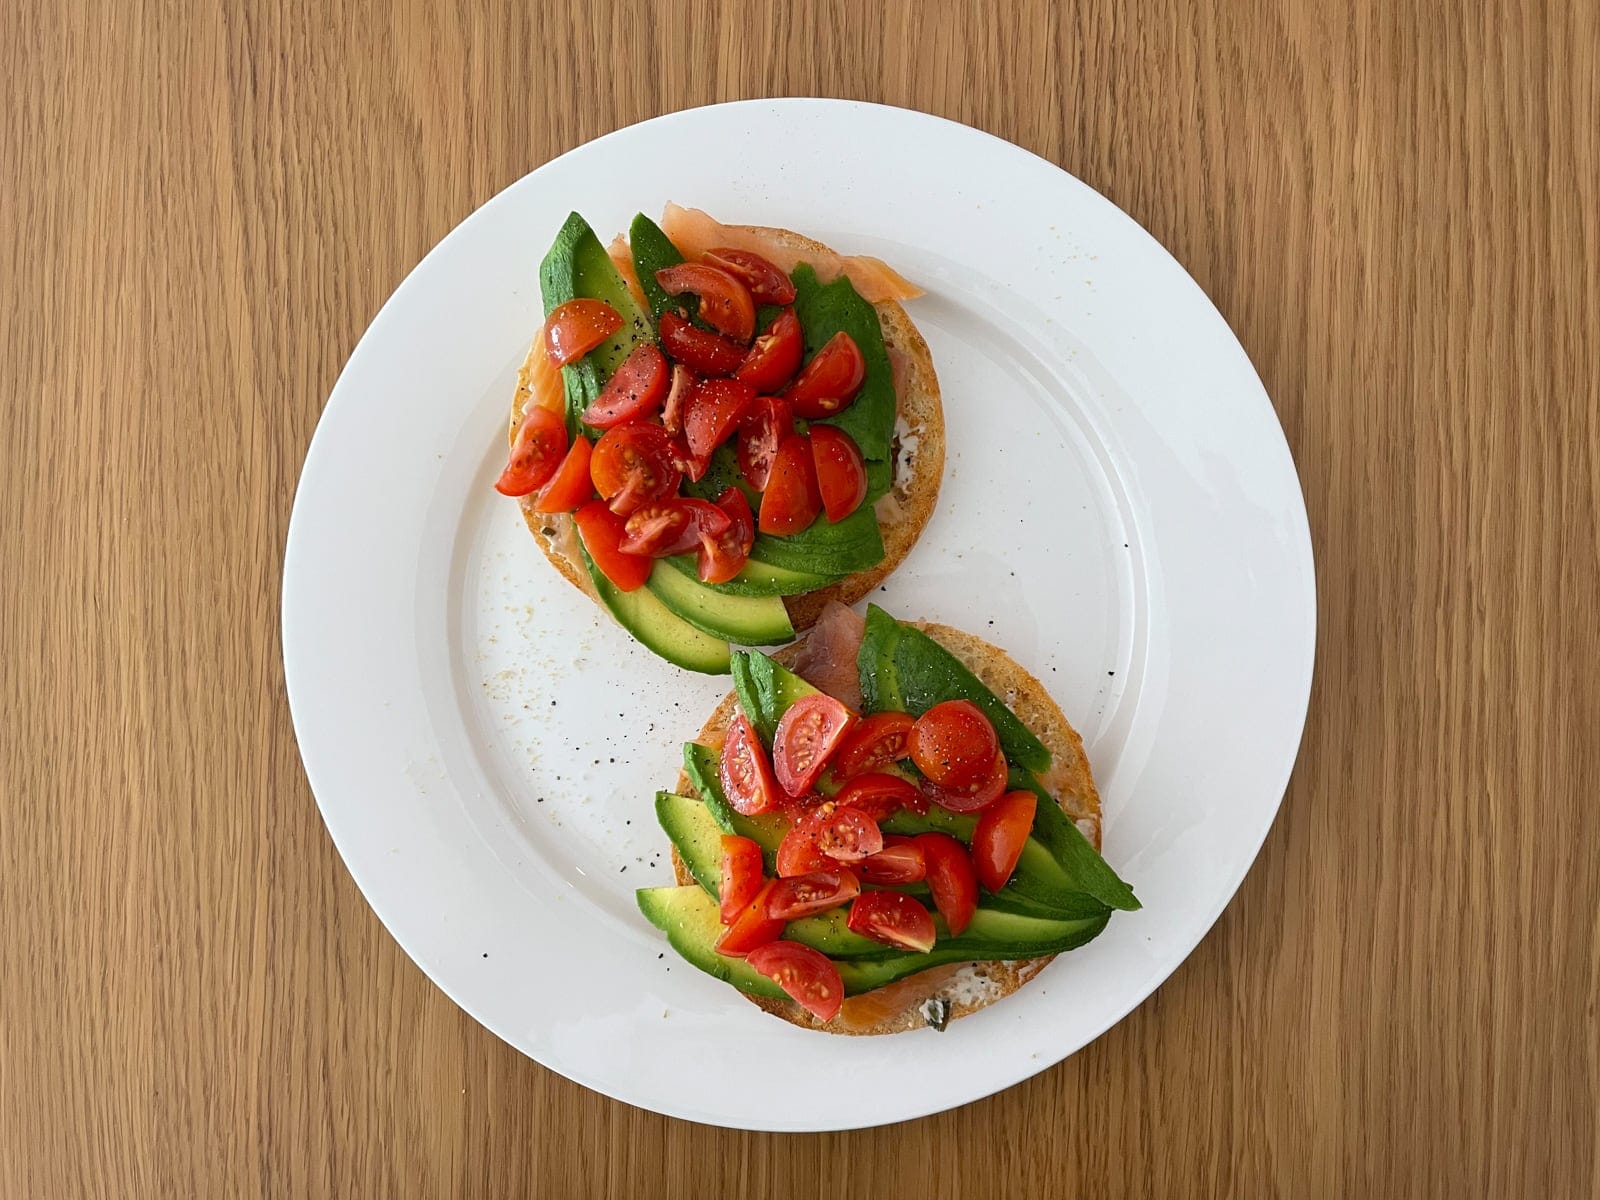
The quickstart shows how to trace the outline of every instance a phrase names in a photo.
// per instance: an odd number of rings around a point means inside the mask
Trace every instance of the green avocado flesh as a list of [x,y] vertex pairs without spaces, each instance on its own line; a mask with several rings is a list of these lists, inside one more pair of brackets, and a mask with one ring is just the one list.
[[779,719],[790,706],[804,696],[817,693],[817,689],[766,655],[753,652],[735,652],[731,664],[734,685],[740,706],[766,745],[770,747]]
[[781,598],[777,596],[760,597],[733,595],[712,590],[692,577],[658,560],[645,586],[665,605],[682,619],[705,633],[742,645],[776,645],[794,640],[795,632]]
[[[639,907],[649,921],[668,935],[669,942],[689,963],[751,994],[778,997],[785,993],[741,959],[719,955],[714,948],[723,931],[716,899],[702,887],[690,886],[641,889],[637,894]],[[987,959],[1010,959],[1020,956],[1011,945],[969,943],[966,936],[936,944],[930,953],[916,954],[879,947],[883,954],[834,957],[847,995],[861,994],[938,965]],[[1049,940],[1031,944],[1021,956],[1030,957],[1073,949],[1092,939],[1104,928],[1108,916],[1103,912],[1098,917],[1058,922],[1039,922],[1032,918],[1014,918],[1031,923],[1029,937],[1038,933],[1041,925],[1055,926]],[[791,923],[783,936],[795,941],[794,932],[814,918]],[[1007,914],[993,914],[994,924],[1004,927],[1013,919]]]
[[[838,577],[805,571],[796,571],[750,560],[733,579],[721,584],[701,584],[713,592],[739,596],[762,597],[795,595],[817,590],[836,581]],[[697,578],[697,563],[694,555],[681,555],[660,560],[688,576]]]
[[[594,232],[580,215],[572,212],[563,225],[540,267],[541,294],[547,318],[561,304],[580,298],[600,300],[614,307],[624,323],[616,335],[577,361],[562,368],[566,388],[569,435],[579,430],[581,414],[600,394],[611,375],[639,344],[654,341],[654,329],[649,315],[641,309]],[[591,438],[599,432],[590,430]]]
[[647,587],[625,592],[615,587],[584,550],[582,554],[584,564],[600,599],[618,622],[642,644],[661,657],[685,669],[706,674],[726,674],[730,668],[730,648],[726,640],[707,634],[684,621],[669,609]]
[[866,712],[897,710],[919,716],[939,702],[964,698],[976,704],[991,720],[1007,760],[1033,771],[1048,770],[1052,756],[1039,740],[960,660],[919,629],[900,623],[876,605],[869,605],[865,633],[857,660]]

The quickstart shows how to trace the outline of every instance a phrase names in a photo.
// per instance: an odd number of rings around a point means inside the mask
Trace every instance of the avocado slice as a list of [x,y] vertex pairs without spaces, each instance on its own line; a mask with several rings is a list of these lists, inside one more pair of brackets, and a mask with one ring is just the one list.
[[701,796],[712,819],[722,832],[737,834],[751,839],[761,846],[769,872],[773,868],[777,850],[786,829],[786,823],[778,814],[762,814],[747,816],[734,810],[725,797],[720,782],[720,758],[718,752],[698,743],[690,742],[684,745],[685,771],[693,788]]
[[779,719],[792,704],[804,696],[817,693],[817,689],[764,654],[757,651],[735,651],[732,656],[731,667],[735,689],[741,707],[766,745],[770,747]]
[[618,622],[642,644],[663,658],[685,669],[706,674],[727,674],[730,669],[730,648],[726,640],[714,637],[694,627],[673,612],[646,587],[627,592],[618,589],[596,566],[586,549],[582,549],[582,558],[599,597]]
[[[1032,957],[1069,950],[1090,941],[1104,928],[1110,914],[1104,910],[1097,916],[1057,922],[1039,922],[1033,918],[994,913],[989,928],[1007,936],[1025,931],[1030,938],[1045,934],[1044,925],[1054,925],[1046,941],[1004,942],[969,940],[969,934],[937,945],[931,952],[920,954],[892,950],[873,956],[841,956],[835,960],[848,996],[870,991],[932,967],[954,962]],[[648,920],[668,934],[670,944],[691,964],[749,993],[772,996],[774,985],[742,961],[717,954],[714,946],[722,931],[716,899],[699,886],[640,889],[638,905]],[[790,931],[807,922],[793,922]]]
[[874,508],[870,503],[865,503],[841,522],[831,523],[825,514],[819,516],[811,526],[794,534],[778,537],[757,533],[751,552],[751,560],[793,570],[844,576],[875,567],[884,557],[884,547]]
[[655,279],[656,271],[685,262],[682,254],[653,220],[641,213],[634,217],[629,229],[629,244],[636,275],[648,302],[654,319],[658,322],[664,311],[673,311],[691,319],[697,314],[698,302],[692,295],[674,297],[661,288]]
[[[762,597],[795,595],[817,590],[838,581],[838,576],[793,570],[750,559],[733,579],[721,584],[701,584],[712,591],[738,596]],[[686,575],[698,579],[698,568],[695,555],[679,555],[659,560]]]
[[[580,214],[571,212],[540,266],[541,294],[547,318],[559,305],[578,298],[598,299],[612,305],[624,322],[616,335],[577,361],[562,368],[566,391],[569,435],[579,430],[581,413],[599,396],[609,378],[639,344],[654,340],[654,329],[648,314],[639,306],[600,241]],[[598,436],[598,431],[590,430],[590,436]]]
[[[716,903],[699,887],[639,888],[636,899],[640,910],[651,923],[667,934],[669,942],[682,957],[701,970],[750,994],[785,999],[787,995],[771,980],[750,968],[745,960],[717,954],[715,943],[722,930]],[[697,903],[690,899],[689,892],[699,899]]]
[[744,645],[771,645],[787,643],[796,636],[781,597],[776,596],[758,597],[728,594],[713,590],[695,578],[658,561],[653,568],[646,586],[667,607],[695,628],[726,641]]
[[900,623],[876,605],[869,605],[865,635],[857,658],[865,710],[872,712],[894,709],[919,716],[941,701],[964,698],[977,705],[990,718],[1007,759],[1034,771],[1048,770],[1052,755],[1027,726],[958,659],[921,630]]

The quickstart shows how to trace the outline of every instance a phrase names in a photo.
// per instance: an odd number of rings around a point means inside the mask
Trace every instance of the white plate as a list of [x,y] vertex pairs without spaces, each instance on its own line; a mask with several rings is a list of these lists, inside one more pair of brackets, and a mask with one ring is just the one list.
[[[956,1106],[1023,1080],[1079,1049],[1145,999],[1191,951],[1235,892],[1275,816],[1301,736],[1314,654],[1314,580],[1304,505],[1286,443],[1257,375],[1224,321],[1184,270],[1127,215],[1056,166],[978,131],[909,111],[832,100],[724,104],[651,120],[578,148],[521,179],[463,222],[406,278],[361,340],[329,400],[304,466],[288,540],[284,590],[285,668],[300,750],[329,830],[364,894],[408,954],[458,1004],[512,1045],[579,1083],[630,1103],[699,1122],[754,1129],[827,1131],[896,1121]],[[603,239],[672,198],[725,220],[793,227],[843,250],[879,254],[930,293],[907,306],[930,343],[943,388],[950,454],[938,509],[914,551],[875,599],[898,615],[942,621],[993,639],[1044,681],[1084,736],[1105,803],[1105,854],[1145,904],[1011,998],[939,1032],[861,1039],[807,1033],[769,1017],[678,959],[635,909],[634,888],[672,880],[650,801],[728,682],[683,673],[649,656],[544,562],[511,504],[493,493],[516,368],[541,317],[536,267],[569,209],[584,212]],[[854,1087],[883,1067],[893,1089]],[[723,178],[705,163],[740,164]]]

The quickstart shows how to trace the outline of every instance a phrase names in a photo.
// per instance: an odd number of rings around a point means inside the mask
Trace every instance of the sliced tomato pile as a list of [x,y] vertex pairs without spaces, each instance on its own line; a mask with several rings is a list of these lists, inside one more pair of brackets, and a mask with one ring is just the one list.
[[[963,699],[935,705],[919,717],[893,711],[860,717],[832,696],[814,692],[788,707],[774,732],[771,753],[743,712],[731,724],[721,753],[721,781],[728,801],[741,813],[779,813],[789,822],[776,851],[774,877],[765,877],[760,847],[740,837],[722,838],[720,953],[742,957],[823,1021],[837,1011],[842,992],[838,969],[825,955],[783,937],[788,923],[845,908],[847,930],[903,952],[928,953],[938,941],[937,914],[949,936],[960,936],[974,919],[981,888],[998,893],[1014,873],[1032,829],[1037,800],[1033,791],[1006,791],[1007,765],[992,723],[979,707]],[[930,832],[911,837],[883,833],[881,825],[903,809],[927,814],[930,803],[978,815],[970,846],[948,833]]]
[[[660,317],[657,342],[637,345],[581,415],[581,426],[572,437],[561,414],[530,407],[516,432],[507,467],[495,485],[506,496],[534,496],[533,510],[550,514],[586,511],[596,498],[625,524],[588,518],[578,524],[583,544],[597,567],[621,591],[641,586],[655,558],[694,552],[701,581],[723,584],[739,573],[753,548],[755,532],[786,537],[808,527],[822,515],[835,524],[855,512],[866,499],[867,475],[861,450],[849,433],[828,424],[801,425],[835,415],[853,403],[865,378],[865,359],[848,333],[837,333],[807,359],[804,330],[794,308],[795,286],[777,266],[751,251],[723,247],[657,272],[655,282],[670,295],[696,297],[696,321],[669,310]],[[553,366],[573,364],[617,335],[624,321],[614,307],[599,300],[577,299],[558,306],[547,319],[542,346]],[[741,479],[713,504],[682,495],[682,484],[703,479],[717,448],[734,444]],[[758,314],[772,305],[779,310],[758,329]]]

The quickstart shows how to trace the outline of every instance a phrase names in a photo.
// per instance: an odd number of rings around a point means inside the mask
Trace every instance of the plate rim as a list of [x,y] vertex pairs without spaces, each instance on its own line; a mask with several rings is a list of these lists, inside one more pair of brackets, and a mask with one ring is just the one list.
[[[911,1120],[975,1102],[1040,1074],[1092,1043],[1143,1003],[1189,959],[1239,893],[1279,815],[1303,743],[1314,676],[1318,629],[1316,566],[1303,484],[1285,431],[1252,359],[1235,331],[1204,288],[1152,234],[1109,199],[1055,163],[987,131],[939,116],[897,106],[813,97],[744,100],[684,108],[616,129],[572,148],[523,174],[466,215],[429,250],[395,287],[355,343],[326,400],[301,464],[285,538],[279,624],[286,691],[303,769],[328,833],[369,908],[424,975],[472,1019],[527,1057],[589,1089],[635,1107],[717,1127],[781,1131],[854,1129]],[[978,136],[1012,155],[1021,154],[1060,176],[1153,252],[1187,281],[1227,332],[1253,379],[1252,403],[1262,405],[1295,488],[1289,542],[1305,581],[1306,639],[1303,660],[1294,676],[1298,710],[1294,736],[1274,758],[1275,800],[1239,869],[1182,953],[1146,988],[1134,987],[1129,1001],[1072,1049],[1044,1055],[1035,1068],[954,1101],[935,1101],[928,1106],[882,1119],[797,1125],[717,1120],[640,1101],[610,1088],[604,1080],[545,1063],[508,1033],[478,1014],[374,902],[365,866],[317,783],[317,771],[304,752],[300,721],[310,701],[296,684],[292,658],[296,635],[290,624],[298,604],[292,596],[302,585],[295,563],[297,541],[303,544],[311,517],[304,509],[307,478],[327,455],[325,416],[358,373],[376,331],[402,294],[414,289],[455,237],[563,157],[651,127],[661,127],[720,110],[793,110],[797,109],[887,110],[917,122],[929,122],[952,137]]]

